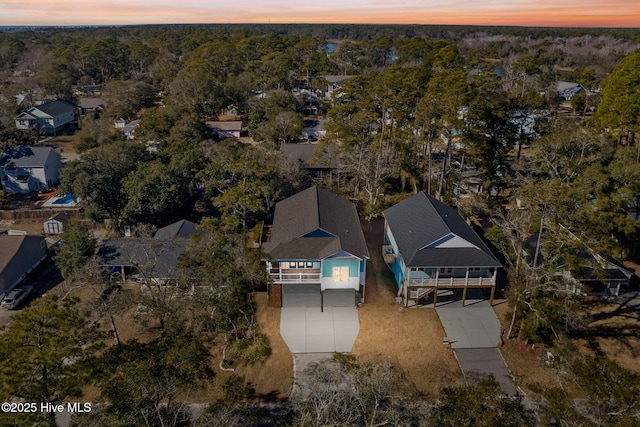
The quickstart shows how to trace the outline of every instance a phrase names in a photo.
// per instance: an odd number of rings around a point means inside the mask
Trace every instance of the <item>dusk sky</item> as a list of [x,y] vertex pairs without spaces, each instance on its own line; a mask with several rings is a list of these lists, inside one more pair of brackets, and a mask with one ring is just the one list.
[[427,0],[326,0],[322,1],[254,0],[235,1],[223,0],[111,0],[103,1],[79,0],[0,0],[0,25],[81,25],[201,23],[340,23],[433,24],[465,24],[488,25],[599,27],[640,27],[640,0]]

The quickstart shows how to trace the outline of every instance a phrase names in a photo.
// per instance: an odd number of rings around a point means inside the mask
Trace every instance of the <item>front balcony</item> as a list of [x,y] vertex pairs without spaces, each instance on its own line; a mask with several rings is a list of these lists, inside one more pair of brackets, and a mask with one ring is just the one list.
[[290,269],[268,268],[268,273],[270,280],[275,283],[320,283],[320,269]]
[[431,287],[487,287],[495,284],[495,280],[493,276],[488,277],[478,277],[458,278],[450,277],[428,278],[430,277],[422,278],[410,278],[406,281],[408,286]]

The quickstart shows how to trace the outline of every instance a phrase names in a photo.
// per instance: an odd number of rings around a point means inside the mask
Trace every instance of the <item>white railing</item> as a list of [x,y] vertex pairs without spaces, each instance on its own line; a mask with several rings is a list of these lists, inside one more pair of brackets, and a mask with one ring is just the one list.
[[439,286],[445,287],[450,286],[486,286],[494,284],[493,277],[456,278],[450,277],[441,277],[437,279],[433,278],[411,278],[407,280],[407,286],[430,286],[432,287]]
[[286,282],[297,283],[311,282],[320,283],[320,273],[283,273],[278,271],[274,272],[270,271],[269,274],[271,280],[275,282],[282,283]]

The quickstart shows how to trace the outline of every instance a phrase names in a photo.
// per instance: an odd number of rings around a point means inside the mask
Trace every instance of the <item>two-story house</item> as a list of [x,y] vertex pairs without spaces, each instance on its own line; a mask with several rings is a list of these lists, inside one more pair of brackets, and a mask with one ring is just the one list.
[[354,204],[322,188],[314,186],[276,204],[270,241],[264,244],[263,248],[270,258],[266,263],[269,280],[269,301],[271,306],[280,307],[300,306],[309,307],[354,306],[357,298],[360,303],[364,297],[366,269],[366,261],[369,256],[356,208]]
[[59,184],[59,171],[62,166],[60,154],[50,147],[28,146],[18,146],[5,148],[0,156],[0,178],[3,190],[8,193],[26,193],[39,191],[46,188],[50,188]]
[[78,118],[80,107],[72,102],[64,100],[56,100],[41,105],[37,107],[33,107],[17,116],[15,122],[17,129],[37,129],[38,133],[44,135],[55,135],[60,131]]
[[492,302],[495,289],[497,270],[502,266],[483,241],[455,210],[425,193],[421,192],[384,211],[385,223],[383,250],[383,257],[393,273],[399,289],[398,294],[407,306],[416,304],[422,299],[433,295],[435,307],[439,289],[462,289],[463,306],[468,288],[490,289]]

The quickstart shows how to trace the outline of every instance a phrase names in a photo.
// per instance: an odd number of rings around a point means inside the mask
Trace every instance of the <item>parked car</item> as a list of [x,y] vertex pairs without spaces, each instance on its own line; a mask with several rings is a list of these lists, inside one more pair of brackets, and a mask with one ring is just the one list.
[[25,286],[23,287],[16,288],[8,292],[4,297],[0,305],[8,309],[16,309],[20,304],[31,292],[33,288],[30,286]]

